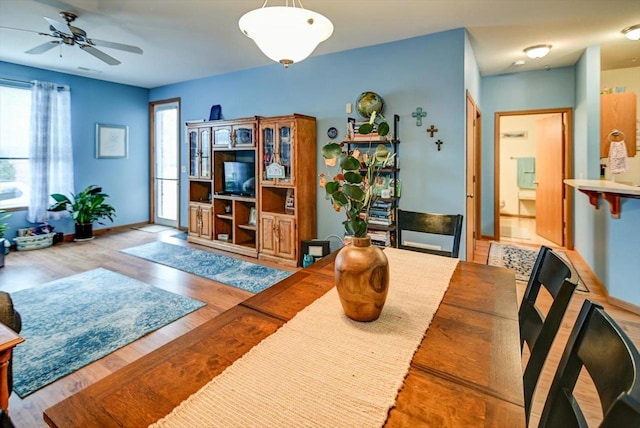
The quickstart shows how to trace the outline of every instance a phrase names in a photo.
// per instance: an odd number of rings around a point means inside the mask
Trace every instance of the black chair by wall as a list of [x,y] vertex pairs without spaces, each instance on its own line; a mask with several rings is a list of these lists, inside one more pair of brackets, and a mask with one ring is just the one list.
[[546,400],[539,427],[587,427],[583,413],[574,397],[573,392],[583,366],[592,379],[598,393],[603,413],[603,420],[599,427],[640,427],[640,355],[634,345],[618,325],[605,311],[601,306],[585,300],[564,351]]
[[[521,351],[527,343],[530,354],[523,376],[526,422],[529,422],[532,400],[542,369],[577,284],[570,281],[571,271],[566,262],[550,248],[542,246],[539,252],[527,285],[519,310],[519,316]],[[536,305],[536,301],[543,286],[554,299],[545,317]]]
[[[397,233],[398,247],[399,248],[456,258],[458,257],[462,228],[463,216],[459,214],[454,215],[431,213],[424,213],[401,210],[398,210],[398,229]],[[430,249],[407,245],[403,244],[403,231],[408,231],[441,235],[447,235],[452,237],[451,251]]]

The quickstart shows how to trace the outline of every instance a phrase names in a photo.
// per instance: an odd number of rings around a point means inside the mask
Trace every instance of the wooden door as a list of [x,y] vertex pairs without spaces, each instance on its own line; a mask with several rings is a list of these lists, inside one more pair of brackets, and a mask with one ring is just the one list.
[[200,236],[211,240],[212,235],[211,226],[211,206],[200,206],[200,217],[201,223]]
[[277,220],[277,252],[279,257],[296,260],[296,252],[297,242],[295,234],[295,219],[292,217],[279,217]]
[[466,169],[467,173],[466,184],[466,213],[465,217],[466,223],[466,261],[474,261],[476,237],[476,202],[479,198],[476,194],[477,172],[477,161],[476,157],[478,136],[479,136],[478,127],[479,123],[476,105],[471,95],[467,92],[466,123],[466,129],[467,133],[466,138]]
[[275,240],[276,232],[276,220],[274,216],[263,212],[261,214],[259,226],[260,230],[260,253],[272,255],[276,255],[276,238]]
[[536,179],[537,183],[536,192],[536,233],[560,246],[564,246],[564,217],[563,208],[564,186],[564,140],[563,117],[561,113],[550,116],[536,121]]
[[189,204],[189,227],[188,234],[198,236],[200,232],[199,213],[199,206],[196,204]]

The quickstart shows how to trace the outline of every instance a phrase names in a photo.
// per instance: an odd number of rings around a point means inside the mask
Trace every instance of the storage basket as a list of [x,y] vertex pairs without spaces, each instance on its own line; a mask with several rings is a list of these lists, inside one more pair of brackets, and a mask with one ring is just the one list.
[[47,234],[35,235],[31,236],[19,237],[14,238],[18,251],[31,250],[39,249],[48,247],[52,245],[55,233],[49,233]]

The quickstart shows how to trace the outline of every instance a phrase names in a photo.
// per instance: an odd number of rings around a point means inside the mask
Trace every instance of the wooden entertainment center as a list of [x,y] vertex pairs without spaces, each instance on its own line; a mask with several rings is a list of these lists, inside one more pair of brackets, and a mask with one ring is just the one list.
[[241,119],[186,123],[189,158],[189,224],[188,241],[231,252],[293,266],[299,265],[301,241],[316,238],[316,121],[314,117],[293,114],[279,117],[251,117]]

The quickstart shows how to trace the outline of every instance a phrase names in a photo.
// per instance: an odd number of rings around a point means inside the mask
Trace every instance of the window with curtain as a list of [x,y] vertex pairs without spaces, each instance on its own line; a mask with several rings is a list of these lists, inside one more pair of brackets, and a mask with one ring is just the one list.
[[30,191],[29,138],[30,134],[31,89],[27,87],[19,87],[0,85],[0,209],[24,209],[29,205]]
[[50,196],[53,192],[69,195],[74,191],[73,160],[71,134],[70,91],[68,87],[46,82],[34,81],[31,93],[31,111],[29,159],[30,163],[30,196],[28,209],[27,220],[34,223],[44,222],[51,218],[58,218],[68,212],[51,213],[46,210],[53,200]]

